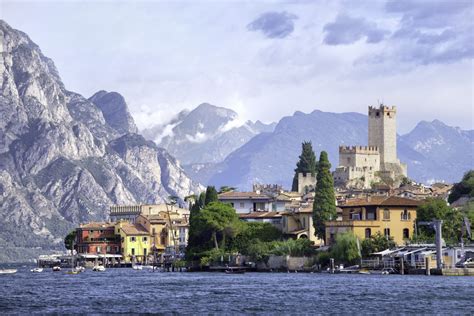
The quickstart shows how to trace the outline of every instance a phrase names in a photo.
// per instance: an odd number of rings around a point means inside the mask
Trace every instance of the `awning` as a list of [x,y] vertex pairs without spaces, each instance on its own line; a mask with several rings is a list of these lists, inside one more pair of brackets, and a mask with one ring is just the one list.
[[403,250],[403,248],[399,249],[397,249],[393,250],[388,249],[378,252],[370,254],[372,255],[376,255],[385,256],[401,250]]

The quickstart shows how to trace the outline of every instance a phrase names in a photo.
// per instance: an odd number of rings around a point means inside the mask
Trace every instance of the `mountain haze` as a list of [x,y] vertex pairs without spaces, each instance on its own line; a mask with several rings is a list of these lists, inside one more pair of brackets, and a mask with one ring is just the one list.
[[188,165],[208,163],[216,163],[224,160],[227,155],[244,144],[257,134],[266,131],[272,131],[275,124],[265,124],[259,121],[255,122],[248,121],[244,123],[240,121],[237,113],[229,109],[212,105],[207,103],[202,103],[190,112],[186,111],[181,112],[167,124],[156,126],[146,130],[143,133],[148,139],[156,141],[159,145],[165,148],[173,155],[184,165]]

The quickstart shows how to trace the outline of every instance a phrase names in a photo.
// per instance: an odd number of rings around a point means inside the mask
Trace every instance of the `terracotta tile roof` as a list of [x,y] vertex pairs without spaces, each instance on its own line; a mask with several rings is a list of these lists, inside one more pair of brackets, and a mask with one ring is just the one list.
[[137,224],[133,224],[127,223],[128,224],[124,224],[121,228],[123,232],[127,235],[149,235],[149,233],[146,229],[146,228],[141,225]]
[[109,222],[88,222],[90,223],[80,224],[79,228],[88,229],[114,229],[114,224]]
[[218,195],[218,199],[221,200],[232,200],[241,199],[262,200],[269,200],[272,198],[266,195],[253,192],[226,192]]
[[278,212],[250,212],[252,213],[244,214],[239,214],[239,218],[280,218],[282,215]]
[[388,196],[370,196],[372,197],[364,198],[347,200],[345,203],[340,205],[341,208],[344,208],[358,206],[412,206],[416,207],[422,203],[420,201],[406,198],[394,196],[386,197]]

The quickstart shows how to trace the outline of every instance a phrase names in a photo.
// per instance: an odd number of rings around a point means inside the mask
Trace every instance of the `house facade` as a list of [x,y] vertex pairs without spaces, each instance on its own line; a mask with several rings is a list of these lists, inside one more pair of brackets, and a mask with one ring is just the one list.
[[120,236],[121,247],[122,253],[123,258],[126,263],[145,263],[148,257],[151,253],[151,238],[150,234],[145,227],[139,224],[133,224],[126,221],[119,221],[115,226],[115,234]]
[[241,214],[255,212],[269,212],[273,210],[273,198],[267,195],[256,192],[235,192],[230,192],[222,193],[218,195],[218,200],[224,203],[228,203],[235,209],[238,214]]
[[282,215],[278,212],[251,212],[253,213],[243,214],[239,214],[239,219],[246,222],[255,222],[268,223],[272,225],[276,228],[280,230],[282,230]]
[[314,245],[318,246],[322,244],[322,240],[315,236],[315,232],[313,224],[312,210],[312,206],[302,207],[297,206],[293,208],[288,208],[287,211],[281,213],[282,217],[282,232],[286,235],[290,236],[295,239],[306,238],[312,241]]
[[115,236],[114,224],[106,222],[91,222],[93,223],[81,224],[76,230],[76,245],[78,254],[102,255],[109,254],[120,254],[120,240],[116,234]]
[[368,238],[377,233],[393,238],[394,242],[399,245],[403,245],[406,240],[413,237],[414,229],[414,224],[416,220],[416,209],[420,201],[394,196],[370,196],[363,199],[359,199],[347,200],[344,204],[338,205],[342,210],[342,220],[326,221],[326,244],[331,245],[335,240],[336,235],[347,231],[351,231],[361,240]]

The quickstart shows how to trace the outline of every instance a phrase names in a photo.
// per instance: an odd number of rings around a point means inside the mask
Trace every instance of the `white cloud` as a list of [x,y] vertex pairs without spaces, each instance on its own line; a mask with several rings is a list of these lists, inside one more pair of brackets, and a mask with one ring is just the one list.
[[[26,32],[56,64],[67,88],[89,96],[101,89],[120,92],[125,98],[140,129],[168,121],[182,109],[194,107],[204,102],[232,108],[245,120],[275,121],[298,110],[309,112],[315,109],[338,112],[349,111],[366,112],[366,107],[379,99],[398,106],[400,130],[407,131],[420,120],[440,119],[450,124],[473,129],[473,96],[472,57],[459,60],[453,52],[459,51],[469,55],[472,44],[459,45],[465,34],[472,34],[472,9],[445,14],[439,10],[419,6],[427,1],[404,2],[397,7],[386,7],[383,1],[322,1],[287,2],[201,2],[197,3],[147,2],[128,3],[94,2],[2,2],[2,17],[14,27]],[[386,39],[377,43],[366,43],[367,34],[353,44],[332,46],[324,44],[324,26],[341,14],[364,19],[393,34],[409,22],[423,34],[420,38]],[[288,12],[297,16],[292,22],[291,35],[275,38],[263,37],[260,32],[248,32],[247,25],[266,12]],[[458,16],[454,30],[459,29],[464,33],[447,33],[442,36],[453,36],[447,55],[441,50],[431,50],[416,42],[433,42],[433,38],[424,36],[427,28],[453,22],[445,17]],[[419,63],[423,58],[436,59],[448,58],[450,63]]]

